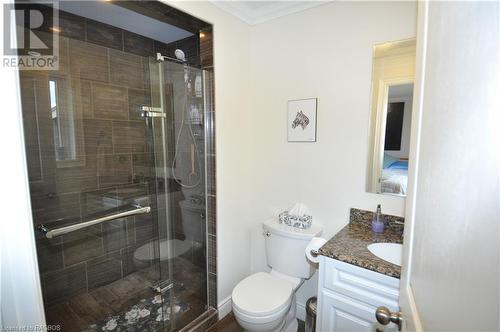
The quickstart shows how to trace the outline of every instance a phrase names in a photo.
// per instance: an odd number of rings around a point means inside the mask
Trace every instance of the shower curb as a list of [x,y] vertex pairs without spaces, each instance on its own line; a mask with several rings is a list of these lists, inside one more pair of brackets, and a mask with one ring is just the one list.
[[218,311],[211,307],[209,309],[194,320],[189,324],[180,330],[179,332],[202,332],[206,331],[218,321]]

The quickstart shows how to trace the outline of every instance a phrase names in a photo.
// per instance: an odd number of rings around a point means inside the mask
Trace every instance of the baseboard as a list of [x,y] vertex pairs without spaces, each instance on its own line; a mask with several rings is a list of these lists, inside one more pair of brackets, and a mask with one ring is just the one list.
[[306,319],[306,309],[305,304],[299,303],[297,301],[296,306],[296,318],[298,318],[300,320],[305,321]]
[[219,320],[221,320],[222,319],[232,311],[232,305],[231,296],[229,296],[227,297],[218,303],[218,310]]

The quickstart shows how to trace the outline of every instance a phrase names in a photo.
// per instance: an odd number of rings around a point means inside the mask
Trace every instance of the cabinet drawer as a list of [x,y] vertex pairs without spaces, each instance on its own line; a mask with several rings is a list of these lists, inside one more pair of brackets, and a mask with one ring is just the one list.
[[394,311],[399,311],[398,301],[399,297],[399,279],[394,278],[359,267],[332,259],[326,257],[322,257],[320,269],[322,272],[323,287],[327,289],[364,302],[375,307],[383,305]]

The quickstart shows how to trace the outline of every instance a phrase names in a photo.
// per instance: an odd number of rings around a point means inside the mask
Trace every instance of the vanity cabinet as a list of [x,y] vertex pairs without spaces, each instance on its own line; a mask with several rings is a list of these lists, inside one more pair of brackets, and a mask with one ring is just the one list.
[[399,295],[399,279],[326,257],[320,255],[318,294],[317,331],[324,332],[349,331],[369,331],[374,332],[378,329],[382,331],[397,331],[397,326],[391,323],[385,327],[378,324],[375,317],[375,312],[378,306],[385,306],[392,311],[399,311],[398,299]]

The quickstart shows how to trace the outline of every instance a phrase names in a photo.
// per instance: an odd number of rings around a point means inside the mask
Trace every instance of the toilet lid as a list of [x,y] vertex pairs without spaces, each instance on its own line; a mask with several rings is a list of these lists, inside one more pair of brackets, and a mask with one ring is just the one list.
[[256,316],[266,316],[277,312],[288,306],[293,293],[293,285],[287,281],[264,272],[259,272],[248,277],[241,281],[234,289],[232,293],[232,298],[233,304],[241,311],[249,315]]

